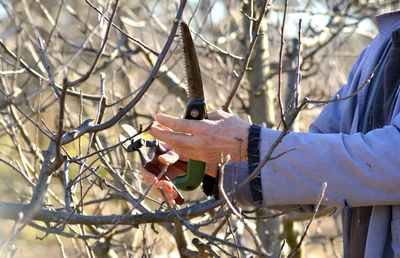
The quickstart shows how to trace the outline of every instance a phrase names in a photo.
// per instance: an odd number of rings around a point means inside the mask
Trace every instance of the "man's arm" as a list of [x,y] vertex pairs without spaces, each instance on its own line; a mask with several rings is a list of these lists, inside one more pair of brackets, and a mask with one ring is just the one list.
[[[261,174],[264,200],[269,205],[314,204],[324,181],[328,184],[323,204],[341,206],[347,204],[351,206],[382,205],[392,205],[400,203],[400,174],[399,170],[400,164],[399,154],[400,150],[400,115],[397,115],[392,124],[381,129],[376,129],[366,134],[359,133],[350,135],[341,133],[331,134],[307,133],[289,133],[275,151],[274,156],[294,148],[296,149],[288,152],[275,160],[271,160],[262,170]],[[279,132],[263,128],[262,132],[261,153],[262,157],[268,151],[269,147],[277,136]]]

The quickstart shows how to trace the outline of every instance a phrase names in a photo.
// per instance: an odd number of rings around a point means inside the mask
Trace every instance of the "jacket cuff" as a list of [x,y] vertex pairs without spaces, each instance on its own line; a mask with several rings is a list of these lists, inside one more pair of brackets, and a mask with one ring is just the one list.
[[[251,175],[260,163],[260,146],[259,148],[261,127],[254,124],[249,127],[248,145],[247,149],[248,153],[248,175]],[[254,202],[258,202],[263,200],[262,190],[261,177],[261,172],[250,182],[250,188],[252,197]]]
[[[226,165],[223,180],[223,188],[226,193],[232,192],[235,188],[236,184],[238,186],[248,178],[247,170],[248,170],[247,162],[243,161],[244,162],[240,162],[230,163]],[[248,210],[252,210],[258,207],[262,202],[255,202],[252,197],[251,188],[249,184],[246,184],[241,190],[236,193],[234,197],[235,201],[239,203],[241,208]]]
[[219,191],[218,187],[219,177],[219,173],[217,173],[217,177],[215,178],[206,174],[205,173],[203,178],[202,185],[202,189],[205,195],[208,196],[212,196],[216,199],[219,199]]

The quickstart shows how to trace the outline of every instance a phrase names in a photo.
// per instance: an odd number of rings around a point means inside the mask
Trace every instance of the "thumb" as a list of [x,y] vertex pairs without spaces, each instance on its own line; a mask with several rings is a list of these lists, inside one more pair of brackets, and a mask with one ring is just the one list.
[[171,150],[167,152],[159,156],[158,155],[158,159],[162,164],[169,165],[174,164],[179,158],[179,154],[174,151]]

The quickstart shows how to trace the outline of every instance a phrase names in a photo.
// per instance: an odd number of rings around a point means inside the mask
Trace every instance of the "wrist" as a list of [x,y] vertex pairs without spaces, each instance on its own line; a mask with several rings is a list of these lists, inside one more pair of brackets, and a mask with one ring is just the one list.
[[251,125],[249,125],[247,124],[243,129],[239,136],[236,136],[236,138],[240,143],[240,159],[237,161],[247,161],[248,159],[248,146],[249,134]]

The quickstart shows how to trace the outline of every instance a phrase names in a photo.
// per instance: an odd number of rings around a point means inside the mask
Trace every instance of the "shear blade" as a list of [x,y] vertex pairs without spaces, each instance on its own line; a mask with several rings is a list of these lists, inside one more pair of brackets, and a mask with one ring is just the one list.
[[121,126],[124,131],[130,136],[128,137],[132,137],[137,134],[137,133],[136,129],[132,126],[128,124],[122,124]]
[[129,150],[130,149],[131,141],[128,141],[126,140],[129,139],[124,136],[120,134],[119,135],[119,140],[121,144],[122,142],[122,146],[123,146],[125,150]]
[[[122,124],[121,126],[125,134],[129,136],[129,137],[124,136],[123,134],[119,134],[119,140],[122,145],[124,148],[126,150],[130,152],[134,150],[133,149],[132,142],[133,142],[141,137],[140,135],[135,136],[137,133],[137,131],[131,125],[127,124]],[[133,137],[134,135],[135,137],[130,140],[126,140],[129,138]]]

